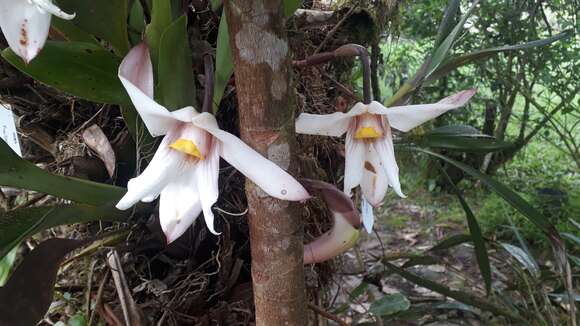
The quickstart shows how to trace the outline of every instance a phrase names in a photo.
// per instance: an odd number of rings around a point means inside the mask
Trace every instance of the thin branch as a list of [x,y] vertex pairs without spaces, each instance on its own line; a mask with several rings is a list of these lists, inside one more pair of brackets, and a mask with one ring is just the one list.
[[327,319],[335,322],[341,326],[349,326],[349,324],[345,322],[337,316],[336,316],[332,314],[320,307],[314,304],[309,302],[308,304],[308,308],[312,310],[316,313],[322,316]]

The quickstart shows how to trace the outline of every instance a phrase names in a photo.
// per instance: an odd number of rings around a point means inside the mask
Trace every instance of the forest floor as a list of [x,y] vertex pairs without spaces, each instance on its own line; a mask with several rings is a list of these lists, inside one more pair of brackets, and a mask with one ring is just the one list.
[[[462,303],[440,293],[417,285],[394,273],[384,266],[385,260],[397,266],[409,267],[406,271],[452,290],[468,293],[486,299],[485,284],[481,276],[472,243],[468,242],[439,250],[430,250],[436,245],[453,236],[468,233],[466,224],[451,217],[453,213],[440,204],[437,208],[414,204],[412,199],[395,199],[383,207],[375,224],[375,234],[364,233],[356,248],[343,255],[338,273],[333,281],[332,289],[334,313],[348,315],[348,322],[358,325],[500,325],[508,323],[502,318],[497,318],[486,312],[473,306]],[[493,290],[505,290],[513,279],[515,267],[509,254],[503,250],[489,250],[492,270]],[[381,318],[376,312],[385,313]]]

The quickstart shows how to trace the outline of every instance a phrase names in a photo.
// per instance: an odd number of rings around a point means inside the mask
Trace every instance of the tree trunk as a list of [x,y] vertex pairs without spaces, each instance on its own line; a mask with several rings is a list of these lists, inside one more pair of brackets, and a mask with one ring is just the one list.
[[[247,144],[283,168],[293,170],[295,166],[294,153],[295,142],[294,129],[294,93],[291,80],[291,63],[281,0],[231,0],[224,1],[229,27],[230,43],[234,59],[234,69],[239,110],[241,137]],[[303,227],[299,205],[281,201],[268,196],[250,181],[246,181],[246,193],[248,201],[254,299],[256,310],[256,325],[307,325],[307,320],[303,262]]]

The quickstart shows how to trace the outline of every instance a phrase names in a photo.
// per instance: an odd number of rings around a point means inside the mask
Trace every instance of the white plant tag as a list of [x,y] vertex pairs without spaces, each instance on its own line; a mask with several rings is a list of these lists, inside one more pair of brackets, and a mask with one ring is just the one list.
[[0,136],[21,158],[22,155],[17,133],[14,119],[13,114],[8,104],[0,103]]

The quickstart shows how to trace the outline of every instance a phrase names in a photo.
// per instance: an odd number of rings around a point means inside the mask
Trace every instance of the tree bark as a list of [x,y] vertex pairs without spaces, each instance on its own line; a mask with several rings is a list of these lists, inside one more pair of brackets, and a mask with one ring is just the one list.
[[[224,1],[234,62],[234,69],[240,121],[241,138],[249,145],[284,169],[295,170],[294,149],[295,145],[294,128],[294,93],[291,80],[291,63],[281,0],[231,0]],[[297,204],[277,200],[267,195],[248,179],[246,183],[246,193],[248,201],[254,299],[256,310],[256,325],[307,325],[307,320],[303,262],[303,228],[300,209]]]

